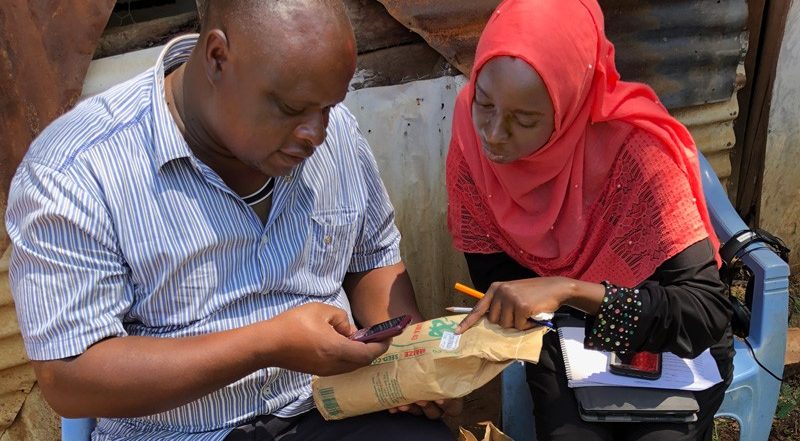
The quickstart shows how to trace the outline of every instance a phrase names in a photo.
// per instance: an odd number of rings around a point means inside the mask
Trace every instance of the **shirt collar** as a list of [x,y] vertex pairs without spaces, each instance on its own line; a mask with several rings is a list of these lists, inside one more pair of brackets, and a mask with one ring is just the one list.
[[187,61],[198,40],[198,34],[190,34],[177,37],[167,43],[159,56],[153,69],[154,81],[152,100],[154,119],[153,141],[156,164],[159,169],[169,161],[180,158],[191,157],[192,153],[171,114],[166,102],[164,83],[164,73]]

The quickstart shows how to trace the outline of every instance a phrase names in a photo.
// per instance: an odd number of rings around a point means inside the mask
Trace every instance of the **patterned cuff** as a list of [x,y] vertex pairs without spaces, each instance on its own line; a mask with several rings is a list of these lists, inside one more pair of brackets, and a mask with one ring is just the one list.
[[630,350],[630,340],[638,327],[642,305],[639,289],[618,287],[606,281],[601,282],[605,287],[605,293],[600,310],[595,319],[587,323],[587,334],[585,340],[585,348],[590,349],[623,353]]

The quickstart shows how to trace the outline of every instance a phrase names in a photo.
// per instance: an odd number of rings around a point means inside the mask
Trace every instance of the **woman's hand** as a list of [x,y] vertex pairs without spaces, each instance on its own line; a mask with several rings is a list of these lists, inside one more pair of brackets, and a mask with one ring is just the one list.
[[487,320],[504,328],[529,329],[537,325],[527,319],[539,313],[551,313],[556,311],[563,303],[591,314],[596,313],[604,296],[605,290],[603,285],[579,281],[563,277],[538,277],[511,281],[493,283],[471,313],[456,327],[456,333],[461,333],[476,323],[482,316],[487,315]]

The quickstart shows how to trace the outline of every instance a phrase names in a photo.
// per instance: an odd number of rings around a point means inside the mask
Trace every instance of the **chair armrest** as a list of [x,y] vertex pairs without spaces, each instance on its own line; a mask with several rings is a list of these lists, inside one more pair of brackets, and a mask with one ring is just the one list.
[[[753,303],[751,307],[752,316],[750,334],[755,346],[759,346],[764,339],[769,339],[774,332],[770,325],[783,323],[785,326],[788,301],[787,297],[789,266],[764,244],[756,243],[746,248],[753,251],[744,253],[741,261],[753,271],[754,278]],[[723,243],[738,232],[748,228],[733,208],[713,169],[703,155],[698,153],[701,171],[701,178],[705,197],[715,232]]]

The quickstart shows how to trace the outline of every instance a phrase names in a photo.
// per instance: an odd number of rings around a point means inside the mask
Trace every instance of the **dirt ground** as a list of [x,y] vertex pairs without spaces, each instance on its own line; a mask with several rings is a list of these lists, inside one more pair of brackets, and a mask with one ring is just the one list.
[[[779,401],[768,441],[795,441],[800,440],[800,373],[796,372],[787,374],[786,381],[782,387]],[[727,419],[716,419],[716,423],[714,441],[738,441],[740,436],[737,422]]]

